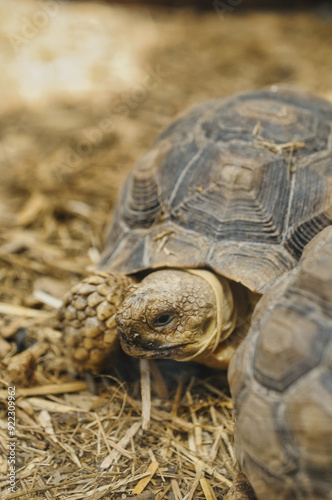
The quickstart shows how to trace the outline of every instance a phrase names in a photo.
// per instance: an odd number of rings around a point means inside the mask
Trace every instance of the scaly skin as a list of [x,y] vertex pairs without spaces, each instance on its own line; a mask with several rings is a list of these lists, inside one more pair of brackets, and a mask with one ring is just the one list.
[[116,326],[115,316],[122,301],[124,292],[134,280],[125,275],[100,272],[85,279],[73,287],[65,299],[62,307],[59,312],[59,317],[70,357],[79,371],[99,372],[105,368],[111,356],[119,347],[119,343]]
[[89,277],[74,287],[67,297],[59,314],[70,356],[80,371],[99,372],[107,366],[110,356],[119,347],[119,340],[124,351],[131,356],[149,358],[167,358],[184,361],[194,360],[215,368],[226,369],[234,351],[246,333],[251,311],[246,290],[239,285],[231,284],[225,279],[207,271],[168,269],[152,272],[139,283],[135,283],[133,279],[124,275],[103,272]]

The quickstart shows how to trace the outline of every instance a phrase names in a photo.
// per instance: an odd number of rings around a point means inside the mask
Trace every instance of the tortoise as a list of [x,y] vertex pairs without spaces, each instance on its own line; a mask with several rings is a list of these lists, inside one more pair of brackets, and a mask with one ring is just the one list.
[[138,162],[128,177],[119,200],[97,272],[74,287],[66,298],[60,314],[69,351],[73,359],[82,370],[97,371],[111,363],[110,356],[120,343],[124,351],[131,356],[145,358],[169,358],[181,361],[193,360],[216,368],[227,369],[235,414],[235,447],[237,459],[253,487],[258,499],[332,499],[332,203],[332,104],[297,87],[274,86],[207,102],[184,113],[164,131]]

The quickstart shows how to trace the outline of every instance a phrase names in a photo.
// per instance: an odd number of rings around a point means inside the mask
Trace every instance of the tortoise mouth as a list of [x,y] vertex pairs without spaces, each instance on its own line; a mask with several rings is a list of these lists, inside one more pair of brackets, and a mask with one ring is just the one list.
[[169,358],[179,355],[181,355],[181,350],[186,348],[188,345],[192,345],[192,342],[172,343],[162,344],[158,342],[149,340],[144,340],[136,333],[137,337],[128,339],[127,337],[119,332],[119,337],[121,346],[125,353],[133,357],[140,358],[158,359]]

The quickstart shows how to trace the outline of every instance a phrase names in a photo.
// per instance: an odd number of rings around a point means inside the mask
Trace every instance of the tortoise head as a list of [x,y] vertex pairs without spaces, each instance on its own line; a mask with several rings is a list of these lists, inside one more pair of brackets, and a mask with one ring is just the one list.
[[117,328],[123,350],[131,356],[149,358],[169,358],[184,362],[213,352],[221,340],[229,335],[234,328],[233,297],[227,280],[218,278],[208,271],[186,271],[170,269],[152,272],[141,283],[130,286],[116,317]]

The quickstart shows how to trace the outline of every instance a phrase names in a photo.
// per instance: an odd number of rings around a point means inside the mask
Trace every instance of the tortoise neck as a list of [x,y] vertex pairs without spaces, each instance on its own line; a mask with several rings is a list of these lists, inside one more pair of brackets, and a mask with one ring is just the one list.
[[215,351],[219,344],[229,337],[235,327],[238,313],[237,309],[237,305],[234,300],[232,291],[228,280],[220,276],[217,277],[214,273],[207,270],[193,269],[187,269],[186,272],[197,276],[205,280],[212,289],[215,297],[216,311],[216,319],[210,326],[210,330],[207,335],[207,339],[202,348],[198,351],[194,357],[201,355],[203,351],[208,351],[211,353]]

